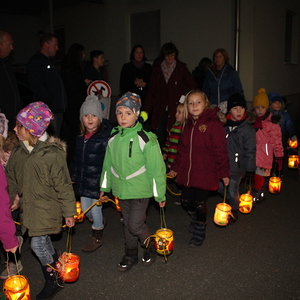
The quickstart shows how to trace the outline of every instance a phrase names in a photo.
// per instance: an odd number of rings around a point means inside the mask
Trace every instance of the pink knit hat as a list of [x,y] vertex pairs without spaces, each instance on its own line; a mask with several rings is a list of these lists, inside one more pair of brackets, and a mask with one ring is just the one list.
[[51,120],[53,120],[53,114],[49,108],[46,104],[40,101],[36,102],[31,103],[21,110],[18,114],[16,118],[32,135],[37,137],[41,137],[46,130],[49,125]]

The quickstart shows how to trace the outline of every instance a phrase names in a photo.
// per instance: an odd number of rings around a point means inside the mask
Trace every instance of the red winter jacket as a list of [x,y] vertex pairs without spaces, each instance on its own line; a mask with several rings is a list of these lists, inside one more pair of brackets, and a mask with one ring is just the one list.
[[179,103],[180,97],[188,92],[193,89],[197,88],[197,85],[193,77],[184,63],[177,60],[176,62],[176,66],[167,84],[166,82],[161,68],[161,61],[154,64],[152,71],[150,82],[147,93],[144,107],[141,109],[152,115],[152,121],[151,126],[153,130],[158,128],[164,113],[166,111],[166,107],[168,107],[168,116],[167,129],[170,130],[172,126],[175,122],[175,117],[177,106]]
[[216,108],[203,111],[197,120],[193,120],[191,116],[183,128],[179,144],[178,151],[174,164],[172,166],[172,170],[178,173],[177,178],[178,184],[188,187],[193,187],[208,190],[214,190],[218,189],[219,183],[222,178],[230,177],[230,170],[229,159],[227,149],[227,144],[223,127],[216,113],[220,109]]

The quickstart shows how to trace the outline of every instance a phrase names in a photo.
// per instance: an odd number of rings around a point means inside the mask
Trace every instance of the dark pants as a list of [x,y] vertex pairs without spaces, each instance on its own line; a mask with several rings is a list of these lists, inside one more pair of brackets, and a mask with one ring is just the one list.
[[124,230],[125,242],[126,249],[136,249],[138,246],[138,239],[142,245],[146,238],[150,236],[151,232],[148,227],[145,223],[146,219],[146,211],[148,207],[149,202],[149,198],[144,198],[142,199],[132,199],[120,200],[120,205],[122,213],[123,219]]

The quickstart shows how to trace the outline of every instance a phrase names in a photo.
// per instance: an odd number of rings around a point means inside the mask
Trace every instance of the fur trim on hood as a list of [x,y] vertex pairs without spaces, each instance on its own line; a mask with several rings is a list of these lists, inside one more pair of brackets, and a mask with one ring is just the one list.
[[67,152],[67,146],[66,142],[57,137],[53,136],[49,136],[48,141],[50,143],[52,143],[57,144],[61,146],[65,152],[66,154]]

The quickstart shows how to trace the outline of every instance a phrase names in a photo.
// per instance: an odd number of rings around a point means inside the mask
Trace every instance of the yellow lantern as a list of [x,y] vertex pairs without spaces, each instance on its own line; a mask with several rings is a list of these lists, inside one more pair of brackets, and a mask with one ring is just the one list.
[[221,203],[217,204],[215,211],[214,218],[214,222],[218,225],[222,226],[226,226],[228,223],[231,215],[232,218],[233,216],[231,212],[231,206],[227,204],[224,202],[225,203]]
[[56,267],[60,275],[61,279],[65,282],[73,282],[77,280],[79,276],[80,270],[80,259],[78,255],[71,253],[64,252],[59,258]]
[[299,156],[297,155],[289,155],[288,160],[288,167],[291,168],[298,168],[299,166]]
[[249,191],[248,193],[240,195],[239,200],[239,211],[242,213],[247,214],[245,213],[250,213],[252,209],[253,199],[253,198]]
[[290,148],[294,149],[298,148],[298,140],[293,141],[290,139],[288,139],[288,143]]
[[155,244],[157,253],[163,255],[168,255],[172,253],[173,249],[174,242],[173,231],[169,229],[165,228],[160,228],[162,229],[157,230],[155,236]]
[[28,281],[26,277],[21,275],[14,275],[12,276],[7,278],[4,283],[3,287],[3,291],[7,300],[29,300],[31,299],[30,292],[30,287]]
[[281,189],[281,185],[282,181],[281,181],[280,177],[270,177],[269,182],[269,192],[274,194],[278,194],[279,193]]
[[85,218],[85,216],[82,212],[81,204],[80,201],[76,201],[76,215],[74,216],[74,220],[77,222],[83,222]]

